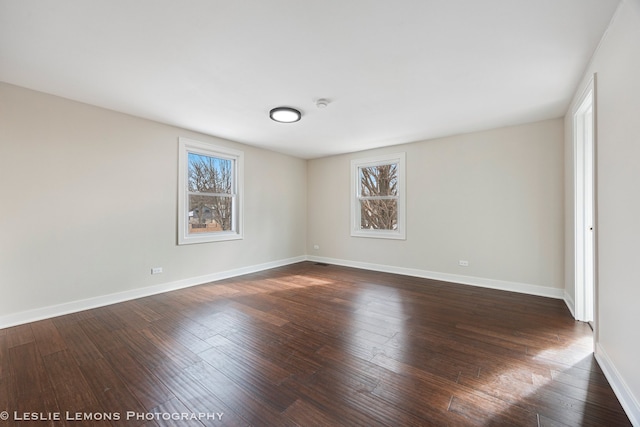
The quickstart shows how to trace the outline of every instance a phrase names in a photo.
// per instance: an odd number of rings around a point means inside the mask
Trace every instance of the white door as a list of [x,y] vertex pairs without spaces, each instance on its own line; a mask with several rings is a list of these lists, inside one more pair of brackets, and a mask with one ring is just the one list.
[[595,267],[594,234],[594,122],[594,92],[593,85],[591,82],[574,114],[575,160],[575,248],[576,256],[575,277],[576,281],[575,296],[575,313],[577,321],[594,322],[595,291],[594,287]]

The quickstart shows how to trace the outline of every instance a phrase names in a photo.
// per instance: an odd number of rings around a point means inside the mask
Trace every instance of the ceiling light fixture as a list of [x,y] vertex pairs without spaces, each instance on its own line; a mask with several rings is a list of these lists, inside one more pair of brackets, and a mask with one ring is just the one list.
[[287,107],[276,107],[270,111],[269,115],[272,120],[283,123],[290,123],[299,121],[301,117],[301,112],[293,108]]

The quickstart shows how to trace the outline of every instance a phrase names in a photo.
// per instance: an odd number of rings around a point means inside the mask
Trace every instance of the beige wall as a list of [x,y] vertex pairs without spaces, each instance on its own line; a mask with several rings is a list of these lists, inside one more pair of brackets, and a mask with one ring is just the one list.
[[[640,192],[638,188],[640,181],[640,0],[624,0],[616,14],[576,93],[577,98],[593,73],[597,73],[596,105],[597,111],[597,224],[598,276],[596,316],[597,341],[596,353],[614,379],[614,387],[630,415],[635,417],[635,423],[640,423],[640,365],[637,358],[640,353],[640,284],[638,262],[640,235]],[[573,275],[571,269],[574,263],[573,238],[573,191],[567,197],[566,229],[568,233],[566,258],[567,272],[567,292],[573,295]],[[565,161],[567,190],[572,190],[573,176],[573,138],[571,130],[571,110],[564,121],[568,130],[565,142],[567,157]]]
[[[468,134],[310,161],[308,167],[308,254],[319,257],[367,263],[540,286],[560,290],[564,288],[563,251],[563,119],[555,119],[526,125]],[[405,150],[407,157],[407,240],[399,241],[350,237],[350,222],[349,165],[351,159]],[[458,260],[469,260],[469,267],[459,267]],[[313,245],[321,246],[315,251]]]
[[[50,306],[204,276],[215,273],[304,256],[306,242],[306,161],[246,146],[9,85],[0,83],[0,286],[0,317]],[[177,246],[177,170],[178,140],[180,136],[240,149],[245,152],[245,239],[239,241]],[[163,267],[164,274],[150,276],[151,267]]]

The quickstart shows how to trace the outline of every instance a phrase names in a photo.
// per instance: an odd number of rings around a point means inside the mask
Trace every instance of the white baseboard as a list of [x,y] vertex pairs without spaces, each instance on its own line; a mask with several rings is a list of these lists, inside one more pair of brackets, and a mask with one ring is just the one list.
[[404,275],[430,279],[501,290],[560,299],[564,299],[564,289],[536,285],[483,278],[445,273],[435,272],[424,270],[392,266],[369,263],[347,260],[313,256],[308,256],[309,261],[319,262],[363,269]]
[[571,314],[574,319],[576,318],[575,313],[575,303],[572,297],[565,291],[564,292],[564,299],[565,303],[570,311]]
[[306,255],[297,257],[229,270],[152,286],[85,299],[16,313],[0,317],[0,329],[72,313],[113,304],[139,298],[189,287],[207,283],[287,265],[307,260]]
[[364,269],[405,275],[502,290],[561,299],[566,298],[564,290],[556,288],[490,279],[421,270],[338,259],[313,256],[300,256],[292,258],[265,263],[176,281],[97,297],[29,310],[0,317],[0,329],[72,313],[175,290],[278,267],[308,260],[313,261]]
[[640,405],[607,354],[600,344],[596,343],[595,350],[595,357],[618,399],[634,427],[640,427]]

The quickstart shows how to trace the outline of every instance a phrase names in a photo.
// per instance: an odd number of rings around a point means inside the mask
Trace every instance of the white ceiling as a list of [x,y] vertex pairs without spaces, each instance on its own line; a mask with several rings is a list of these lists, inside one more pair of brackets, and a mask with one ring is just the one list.
[[[5,82],[209,134],[302,157],[312,158],[563,116],[577,84],[620,0],[262,0],[0,0],[0,80]],[[280,125],[268,118],[269,109],[282,105],[296,107],[304,113],[301,122]],[[315,107],[318,97],[332,101],[324,110]]]

